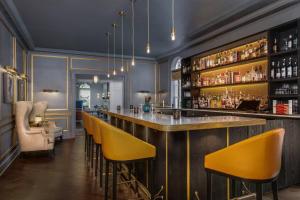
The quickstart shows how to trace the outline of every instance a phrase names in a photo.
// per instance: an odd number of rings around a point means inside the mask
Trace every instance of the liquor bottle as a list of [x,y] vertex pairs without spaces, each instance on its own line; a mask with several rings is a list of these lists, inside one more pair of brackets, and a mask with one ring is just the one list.
[[273,53],[277,53],[278,49],[277,42],[277,38],[275,38],[273,44]]
[[287,45],[288,50],[292,49],[293,45],[292,47],[293,42],[293,38],[291,34],[290,33],[288,40],[288,47]]
[[280,61],[277,62],[276,73],[276,79],[279,79],[281,76]]
[[298,48],[298,34],[297,31],[294,35],[293,42],[293,47],[294,49]]
[[271,79],[274,79],[275,77],[275,61],[272,61],[270,75]]
[[295,58],[293,66],[293,77],[298,77],[298,65],[297,58]]
[[286,78],[286,61],[285,57],[282,61],[281,72],[281,78]]
[[287,77],[290,78],[292,77],[292,59],[293,58],[289,57],[287,69]]

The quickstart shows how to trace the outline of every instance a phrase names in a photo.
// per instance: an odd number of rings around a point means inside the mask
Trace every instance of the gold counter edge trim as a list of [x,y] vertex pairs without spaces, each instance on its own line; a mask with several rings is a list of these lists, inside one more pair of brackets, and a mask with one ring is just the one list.
[[165,182],[166,186],[165,190],[166,200],[168,200],[168,132],[165,132],[166,136],[165,137],[165,141],[166,139],[165,143],[166,153],[165,151],[166,155],[165,154],[166,158],[166,165],[165,174],[166,172],[165,177],[166,175],[165,180],[166,178]]
[[187,200],[190,200],[190,131],[187,131]]

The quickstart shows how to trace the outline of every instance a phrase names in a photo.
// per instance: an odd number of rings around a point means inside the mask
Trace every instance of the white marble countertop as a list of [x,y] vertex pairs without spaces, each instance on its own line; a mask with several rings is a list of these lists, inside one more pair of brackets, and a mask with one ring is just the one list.
[[112,110],[106,111],[100,111],[114,117],[125,120],[154,129],[161,131],[185,131],[190,130],[211,129],[220,128],[239,127],[246,126],[263,125],[266,123],[265,119],[234,116],[219,116],[197,117],[182,117],[179,119],[174,119],[172,115],[168,115],[155,113],[144,113],[142,112],[138,114],[133,113],[128,110],[120,110],[122,111]]

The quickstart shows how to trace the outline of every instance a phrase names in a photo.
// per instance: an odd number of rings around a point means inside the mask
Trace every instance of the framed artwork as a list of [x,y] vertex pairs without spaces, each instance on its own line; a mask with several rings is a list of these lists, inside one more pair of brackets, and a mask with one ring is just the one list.
[[17,82],[18,88],[17,87],[18,91],[18,95],[17,100],[20,101],[25,101],[25,81],[21,79],[20,78]]
[[13,103],[14,87],[14,79],[12,75],[7,73],[4,73],[3,76],[3,99],[4,103],[11,104],[9,103]]

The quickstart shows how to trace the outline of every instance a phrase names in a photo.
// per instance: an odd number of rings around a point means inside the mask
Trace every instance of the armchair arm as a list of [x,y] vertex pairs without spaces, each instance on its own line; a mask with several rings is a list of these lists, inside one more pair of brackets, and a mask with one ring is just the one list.
[[26,134],[43,134],[44,130],[40,129],[41,130],[32,130],[26,131]]

